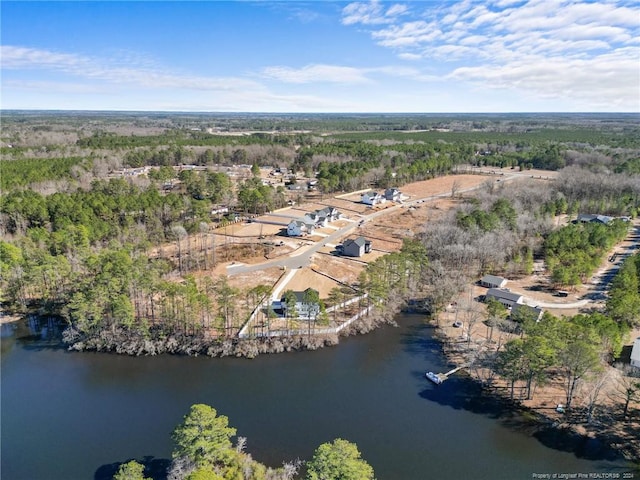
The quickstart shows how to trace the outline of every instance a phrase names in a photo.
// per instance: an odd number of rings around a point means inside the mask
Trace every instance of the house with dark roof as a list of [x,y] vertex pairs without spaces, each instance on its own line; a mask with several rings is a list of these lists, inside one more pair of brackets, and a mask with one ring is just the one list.
[[387,188],[384,193],[384,197],[389,201],[399,202],[402,198],[402,193],[396,188]]
[[507,283],[507,279],[498,276],[490,275],[484,275],[480,281],[480,285],[487,288],[503,288]]
[[[319,298],[319,293],[316,289],[308,288],[303,291],[292,291],[296,298],[295,308],[295,317],[301,319],[316,319],[319,315],[321,311],[320,303],[314,301],[310,301],[310,298]],[[274,301],[272,304],[272,308],[275,313],[282,316],[287,316],[288,305],[284,296],[278,301]]]
[[515,304],[519,304],[523,303],[523,296],[519,294],[510,292],[509,290],[503,289],[492,288],[487,291],[485,297],[485,301],[488,301],[490,299],[494,299],[498,301],[508,308],[512,308]]
[[348,239],[343,242],[342,247],[342,255],[347,256],[355,257],[359,257],[366,253],[371,253],[371,248],[372,242],[368,240],[361,236],[355,239]]

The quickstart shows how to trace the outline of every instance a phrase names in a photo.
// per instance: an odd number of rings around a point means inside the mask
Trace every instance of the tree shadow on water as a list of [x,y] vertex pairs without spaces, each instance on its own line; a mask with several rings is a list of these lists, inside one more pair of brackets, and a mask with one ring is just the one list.
[[617,465],[603,464],[603,469],[610,469],[615,468],[624,471],[624,458],[621,453],[615,450],[606,442],[600,439],[585,436],[567,428],[563,428],[557,423],[530,409],[521,406],[502,397],[489,395],[480,385],[467,378],[451,378],[441,385],[431,385],[418,393],[420,397],[432,402],[458,410],[463,410],[495,420],[501,425],[509,429],[532,437],[545,446],[555,450],[574,454],[578,458],[591,461],[616,462]]
[[425,324],[407,326],[407,332],[402,334],[401,341],[405,351],[413,355],[417,354],[429,356],[438,355],[439,357],[442,353],[441,343],[431,335],[433,335],[434,327],[426,324]]
[[117,462],[103,465],[97,469],[94,475],[94,480],[112,480],[114,476],[118,471],[121,465],[133,460],[134,460],[141,464],[145,467],[144,472],[144,477],[156,480],[166,480],[168,469],[171,463],[171,460],[162,458],[156,458],[152,456],[145,456],[142,460],[134,459],[130,459],[123,462]]

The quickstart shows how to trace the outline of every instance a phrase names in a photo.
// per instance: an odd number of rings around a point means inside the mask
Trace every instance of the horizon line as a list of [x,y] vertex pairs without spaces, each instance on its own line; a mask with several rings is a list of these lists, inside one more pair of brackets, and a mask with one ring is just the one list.
[[454,111],[412,112],[390,111],[365,112],[359,111],[342,112],[340,111],[331,112],[317,111],[238,111],[212,110],[208,111],[202,110],[121,110],[115,109],[111,110],[107,109],[41,109],[19,108],[0,108],[0,112],[57,112],[70,113],[74,112],[89,113],[151,113],[174,114],[240,114],[263,115],[303,115],[307,114],[316,115],[442,115],[457,115],[455,114],[466,115],[476,114],[485,115],[541,114],[560,115],[577,115],[581,114],[600,115],[614,114],[619,115],[640,115],[640,111],[636,112],[626,111],[516,111]]

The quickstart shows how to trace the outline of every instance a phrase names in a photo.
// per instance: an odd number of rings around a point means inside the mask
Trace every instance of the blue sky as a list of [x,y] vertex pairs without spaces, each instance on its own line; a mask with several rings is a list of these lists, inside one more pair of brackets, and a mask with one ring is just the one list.
[[1,1],[1,108],[6,109],[44,109],[287,112],[501,112],[640,111],[640,4],[635,0],[574,1],[563,0],[413,1],[399,2],[263,1],[79,2]]

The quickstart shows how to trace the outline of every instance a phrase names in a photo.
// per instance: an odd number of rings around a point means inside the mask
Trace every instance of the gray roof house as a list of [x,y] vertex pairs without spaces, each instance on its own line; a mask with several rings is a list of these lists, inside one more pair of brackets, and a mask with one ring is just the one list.
[[510,292],[510,291],[503,289],[492,288],[487,291],[485,298],[485,302],[492,298],[502,303],[505,307],[510,308],[514,305],[523,303],[523,296],[519,294]]
[[302,219],[297,219],[290,222],[287,227],[287,236],[301,236],[305,234],[313,235],[314,229],[315,225],[313,223],[309,223]]
[[507,283],[507,279],[498,276],[490,275],[486,275],[481,278],[480,283],[481,286],[489,288],[500,288],[504,287]]
[[[316,289],[308,288],[303,291],[295,291],[293,292],[296,297],[296,302],[295,306],[296,318],[303,319],[315,319],[319,316],[321,309],[319,303],[306,301],[308,297],[307,293],[312,292],[316,298],[319,298],[319,293]],[[284,295],[280,301],[273,301],[272,306],[273,310],[278,314],[286,316],[287,312],[287,305]]]
[[365,239],[365,238],[361,236],[355,239],[348,239],[343,242],[342,255],[354,257],[359,257],[366,253],[371,253],[371,241]]
[[321,209],[315,211],[316,214],[322,217],[326,217],[330,223],[331,222],[336,221],[342,217],[342,214],[334,207],[328,206]]
[[361,202],[368,205],[375,205],[387,202],[386,201],[386,198],[382,195],[376,192],[371,191],[361,194]]
[[588,214],[579,214],[576,220],[577,222],[586,223],[595,223],[608,224],[615,219],[612,217],[604,215]]
[[400,201],[402,197],[402,193],[396,188],[389,188],[385,190],[384,195],[386,199],[387,200],[396,202]]
[[630,361],[631,365],[635,367],[640,368],[640,337],[638,337],[635,341],[632,349]]

